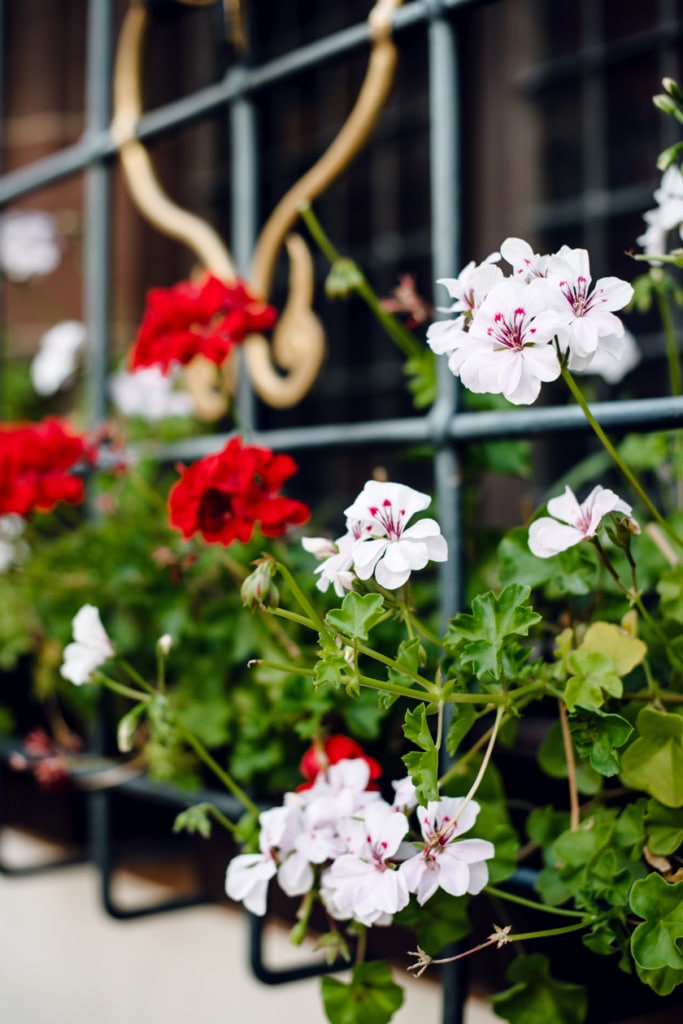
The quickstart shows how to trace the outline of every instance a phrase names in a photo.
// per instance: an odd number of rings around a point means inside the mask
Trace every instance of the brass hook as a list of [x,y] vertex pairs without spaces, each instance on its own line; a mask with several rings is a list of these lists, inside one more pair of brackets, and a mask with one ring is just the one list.
[[[313,287],[313,262],[307,246],[298,235],[288,236],[302,203],[311,202],[345,169],[369,137],[392,84],[397,55],[391,36],[391,18],[402,0],[379,0],[369,15],[372,48],[368,69],[354,108],[329,148],[277,204],[259,236],[254,255],[250,282],[254,292],[268,299],[277,255],[285,243],[290,262],[289,296],[273,335],[272,349],[264,335],[252,334],[240,346],[254,391],[271,406],[285,409],[298,403],[312,386],[324,358],[324,333],[312,309]],[[136,125],[142,113],[141,88],[141,48],[148,17],[144,8],[132,0],[121,30],[114,71],[114,114],[111,131],[120,155],[129,192],[142,214],[160,231],[186,244],[209,271],[228,282],[236,277],[230,254],[215,230],[203,220],[176,205],[165,193],[156,177],[149,154],[135,136]],[[199,417],[211,422],[227,411],[227,396],[216,390],[217,368],[198,357],[186,369],[186,380]],[[225,389],[234,390],[234,367],[229,359],[222,372]]]

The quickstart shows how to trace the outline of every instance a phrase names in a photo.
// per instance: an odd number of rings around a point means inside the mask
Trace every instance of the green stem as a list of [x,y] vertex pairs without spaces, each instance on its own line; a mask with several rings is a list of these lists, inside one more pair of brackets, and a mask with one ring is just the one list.
[[100,671],[93,673],[92,680],[100,682],[110,690],[137,702],[148,702],[152,699],[148,693],[144,693],[113,680]]
[[679,547],[683,548],[683,541],[671,527],[658,510],[649,497],[636,477],[623,460],[593,415],[579,387],[566,367],[562,367],[562,376],[570,391],[582,410],[587,421],[617,467],[631,485],[655,520],[665,532]]
[[595,922],[595,917],[584,917],[583,920],[575,924],[552,929],[542,930],[520,934],[511,934],[508,938],[508,942],[521,942],[531,940],[555,937],[584,929],[591,926]]
[[217,808],[211,804],[207,804],[206,807],[207,812],[222,826],[229,832],[234,835],[237,831],[237,825],[231,821]]
[[296,623],[312,630],[318,634],[319,628],[311,619],[298,613],[282,608],[274,608],[267,608],[268,613],[273,615]]
[[144,678],[128,661],[120,656],[118,656],[117,660],[121,667],[129,676],[135,682],[147,692],[152,695],[156,694],[155,688],[149,683]]
[[661,279],[661,272],[654,268],[651,273],[658,283],[655,292],[659,313],[663,329],[672,396],[680,396],[683,392],[683,384],[681,376],[681,369],[679,360],[676,333],[671,310],[664,287],[659,283]]
[[[377,296],[356,264],[358,279],[352,286],[357,295],[367,304],[380,324],[406,357],[411,358],[418,356],[423,352],[423,348],[411,332],[404,327],[400,320],[383,308]],[[333,266],[343,258],[325,232],[310,205],[306,203],[299,206],[299,212],[309,232],[323,254]]]
[[512,893],[507,892],[494,886],[487,885],[485,891],[486,893],[498,898],[535,910],[556,915],[577,918],[585,921],[585,914],[581,911],[574,911],[562,908],[551,907]]
[[283,562],[276,562],[278,570],[287,583],[293,595],[296,599],[300,606],[306,613],[313,623],[317,623],[317,628],[321,631],[325,631],[327,627],[324,621],[315,608],[308,600],[302,592],[292,574]]
[[223,784],[243,805],[247,811],[257,817],[259,813],[258,807],[244,791],[216,761],[202,743],[194,734],[178,723],[178,731],[193,749],[202,762],[206,765]]
[[393,659],[360,643],[357,646],[357,650],[361,653],[391,668],[400,674],[407,676],[423,687],[437,699],[440,694],[440,688],[435,691],[435,684],[423,677],[418,673],[413,671],[407,666],[399,663]]

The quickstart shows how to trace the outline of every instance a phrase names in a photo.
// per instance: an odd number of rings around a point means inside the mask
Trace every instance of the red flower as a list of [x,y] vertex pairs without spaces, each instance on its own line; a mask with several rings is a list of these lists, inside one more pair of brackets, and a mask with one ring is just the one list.
[[252,294],[242,281],[226,284],[214,276],[209,275],[200,282],[183,281],[167,289],[153,289],[148,292],[145,312],[129,360],[130,370],[157,364],[166,373],[173,363],[187,364],[198,354],[218,365],[223,363],[233,347],[244,339],[250,332],[260,332],[272,327],[276,319],[276,310]]
[[83,479],[68,472],[79,462],[92,461],[93,453],[82,437],[70,434],[59,420],[50,418],[38,424],[15,424],[0,426],[0,514],[17,514],[25,517],[35,509],[49,510],[61,501],[77,503],[84,499],[84,486]]
[[303,755],[298,768],[307,781],[297,788],[301,790],[309,787],[320,772],[325,770],[331,765],[347,759],[363,759],[370,769],[369,779],[371,782],[379,778],[382,771],[380,764],[374,759],[368,756],[357,742],[351,738],[343,735],[331,735],[322,743],[315,743]]
[[169,494],[170,522],[187,538],[198,532],[206,541],[230,545],[235,539],[243,543],[249,541],[257,524],[264,536],[280,536],[289,524],[304,524],[310,516],[310,509],[301,502],[281,496],[277,492],[282,485],[297,469],[295,462],[287,454],[275,454],[268,449],[242,444],[241,437],[233,437],[222,451],[199,460],[187,468],[181,468],[182,475]]

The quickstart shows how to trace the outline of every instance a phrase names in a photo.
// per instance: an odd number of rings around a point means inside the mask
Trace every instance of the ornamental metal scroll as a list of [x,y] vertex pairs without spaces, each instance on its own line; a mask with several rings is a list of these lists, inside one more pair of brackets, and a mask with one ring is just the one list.
[[[259,296],[268,301],[277,258],[284,244],[290,263],[288,297],[275,328],[271,347],[264,335],[250,334],[240,347],[253,390],[274,409],[294,406],[305,396],[318,375],[325,353],[324,332],[312,308],[314,278],[312,257],[302,237],[289,233],[297,219],[300,206],[317,198],[349,164],[369,138],[393,82],[397,52],[391,33],[392,15],[403,0],[379,0],[368,17],[371,49],[367,71],[354,107],[329,148],[277,204],[263,228],[255,246],[249,284]],[[235,269],[229,251],[216,231],[205,221],[171,201],[157,179],[149,153],[136,136],[136,127],[142,113],[141,84],[141,53],[149,17],[142,3],[132,0],[120,33],[114,72],[114,113],[111,132],[119,153],[129,193],[144,217],[163,233],[188,245],[205,268],[228,283],[236,277]],[[220,370],[199,356],[186,369],[186,380],[199,418],[212,422],[224,415],[237,382],[234,360],[230,357]]]

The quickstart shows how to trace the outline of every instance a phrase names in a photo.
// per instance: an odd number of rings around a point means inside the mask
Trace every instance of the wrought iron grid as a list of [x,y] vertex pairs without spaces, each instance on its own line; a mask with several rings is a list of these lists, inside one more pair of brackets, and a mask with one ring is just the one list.
[[[275,449],[318,450],[378,443],[430,442],[434,452],[434,484],[442,527],[454,555],[441,570],[442,617],[449,617],[461,604],[460,554],[462,529],[459,460],[464,447],[477,440],[566,434],[587,429],[581,411],[572,407],[536,407],[505,412],[471,412],[460,410],[457,387],[444,365],[440,369],[437,401],[427,414],[403,419],[259,430],[258,409],[246,384],[237,397],[241,422],[254,439]],[[84,315],[91,345],[87,381],[89,418],[94,424],[106,414],[111,234],[110,215],[111,167],[118,150],[110,132],[113,0],[87,0],[87,20],[85,129],[79,141],[16,171],[0,176],[0,208],[50,184],[81,172],[85,179]],[[255,100],[259,92],[334,58],[365,48],[370,38],[366,22],[349,27],[257,66],[235,65],[218,82],[144,115],[137,127],[137,137],[146,143],[217,110],[226,112],[231,140],[232,234],[230,243],[239,270],[246,271],[257,234],[257,193],[259,165]],[[433,279],[451,275],[460,266],[462,133],[459,119],[459,15],[485,0],[410,0],[393,15],[393,30],[399,38],[417,25],[425,26],[429,56],[431,247]],[[676,0],[658,0],[658,26],[639,40],[604,42],[589,15],[595,0],[582,0],[588,27],[580,53],[531,70],[522,86],[532,95],[560,78],[585,75],[587,141],[599,126],[593,101],[602,99],[598,74],[607,62],[618,60],[639,48],[676,54],[681,34],[681,21]],[[585,190],[574,199],[536,205],[534,223],[539,231],[612,216],[644,208],[644,189],[609,190],[600,163],[588,164]],[[601,403],[593,408],[603,427],[625,431],[678,427],[683,421],[683,398],[664,397]],[[224,436],[206,435],[156,449],[159,460],[196,457],[216,449]],[[461,992],[456,971],[444,973],[444,1020],[456,1024],[461,1018]],[[111,866],[109,854],[101,848],[109,842],[105,825],[97,838],[107,886]],[[4,5],[0,4],[0,47],[2,39]],[[661,71],[672,73],[670,64]]]

